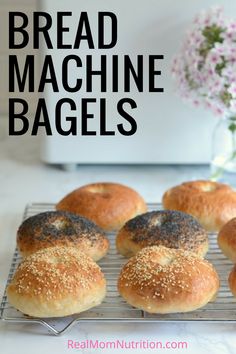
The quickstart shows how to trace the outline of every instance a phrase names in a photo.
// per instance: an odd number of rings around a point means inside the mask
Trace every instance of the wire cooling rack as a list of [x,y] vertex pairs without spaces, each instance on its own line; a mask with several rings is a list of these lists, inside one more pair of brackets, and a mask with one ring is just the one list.
[[[203,308],[192,312],[162,315],[158,314],[150,314],[134,308],[130,306],[119,296],[116,286],[118,275],[122,266],[127,260],[117,253],[115,247],[115,233],[108,234],[111,245],[109,252],[99,263],[104,273],[107,280],[107,295],[102,304],[85,312],[73,316],[69,316],[61,318],[47,318],[43,319],[30,317],[21,313],[9,305],[5,291],[0,307],[0,319],[10,322],[35,323],[43,325],[51,333],[55,335],[61,335],[70,329],[74,325],[83,322],[160,322],[202,321],[213,322],[236,322],[236,300],[229,291],[227,279],[232,266],[229,260],[226,259],[218,248],[216,240],[216,234],[209,234],[210,247],[206,258],[213,263],[216,268],[221,280],[221,288],[215,301],[208,304]],[[53,204],[40,203],[27,205],[23,218],[25,219],[38,213],[55,209]],[[7,282],[8,285],[21,259],[16,249],[14,254]],[[149,210],[161,209],[161,204],[148,204]]]

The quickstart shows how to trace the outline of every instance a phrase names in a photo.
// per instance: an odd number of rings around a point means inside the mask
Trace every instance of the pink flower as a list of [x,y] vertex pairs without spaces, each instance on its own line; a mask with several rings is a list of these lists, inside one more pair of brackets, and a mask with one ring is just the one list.
[[212,105],[211,110],[212,108],[213,113],[217,115],[218,116],[223,116],[225,113],[224,109],[218,105],[219,106],[215,105]]
[[[171,70],[172,74],[175,78],[181,97],[189,101],[196,106],[202,104],[216,114],[221,115],[230,110],[235,110],[236,92],[236,20],[231,20],[224,17],[222,8],[217,7],[206,11],[202,11],[195,19],[192,28],[188,32],[186,38],[183,43],[180,53],[174,58]],[[220,35],[220,41],[216,38],[215,43],[209,42],[209,37],[206,33],[211,31],[215,31],[215,27],[218,27]],[[232,101],[225,98],[227,93],[232,94]]]
[[236,32],[236,22],[231,22],[229,25],[229,29]]
[[218,53],[214,51],[210,51],[210,52],[206,60],[210,62],[209,63],[213,65],[214,66],[219,63],[222,62],[222,56]]
[[200,106],[200,100],[194,99],[193,101],[193,105],[196,107]]

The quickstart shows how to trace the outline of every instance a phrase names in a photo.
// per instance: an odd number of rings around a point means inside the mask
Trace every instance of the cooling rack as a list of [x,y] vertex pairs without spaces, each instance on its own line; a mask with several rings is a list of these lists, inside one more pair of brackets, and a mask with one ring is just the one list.
[[[118,275],[122,266],[126,260],[122,256],[117,254],[115,247],[115,233],[108,233],[111,245],[109,252],[99,263],[104,273],[107,280],[107,296],[101,305],[77,315],[51,319],[47,318],[43,319],[30,317],[21,313],[10,306],[7,300],[6,291],[4,294],[0,307],[0,319],[5,321],[17,323],[17,322],[33,324],[32,323],[43,325],[52,334],[57,335],[61,335],[77,324],[84,322],[181,322],[195,321],[214,322],[236,322],[236,300],[229,290],[227,281],[228,275],[232,267],[230,261],[226,259],[217,246],[216,238],[216,234],[209,234],[209,251],[206,258],[214,264],[221,279],[221,288],[215,301],[208,304],[201,309],[186,313],[168,314],[164,315],[150,314],[132,307],[127,304],[119,295],[116,288],[116,284]],[[27,205],[24,214],[23,219],[27,218],[41,212],[50,210],[54,210],[54,204],[36,203]],[[7,282],[8,285],[21,259],[16,248],[12,261]],[[148,204],[149,211],[154,210],[161,209],[161,204]]]

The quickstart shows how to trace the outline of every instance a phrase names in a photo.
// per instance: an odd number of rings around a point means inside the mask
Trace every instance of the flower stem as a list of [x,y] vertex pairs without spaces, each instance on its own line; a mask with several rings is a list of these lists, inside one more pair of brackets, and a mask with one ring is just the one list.
[[225,169],[225,166],[230,162],[236,158],[236,150],[234,150],[232,154],[229,158],[225,160],[224,164],[217,169],[214,173],[210,175],[210,180],[215,181],[217,181],[222,175]]
[[234,117],[232,117],[228,129],[229,129],[231,133],[232,145],[232,149],[233,151],[229,158],[225,160],[223,164],[212,174],[210,176],[210,180],[215,181],[216,181],[221,177],[224,172],[226,166],[229,162],[233,161],[236,157],[236,143],[235,139],[236,123],[236,118]]

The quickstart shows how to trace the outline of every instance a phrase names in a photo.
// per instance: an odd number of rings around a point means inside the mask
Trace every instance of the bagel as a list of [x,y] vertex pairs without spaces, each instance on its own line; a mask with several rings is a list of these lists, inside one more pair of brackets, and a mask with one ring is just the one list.
[[219,288],[219,278],[213,266],[205,260],[190,252],[172,249],[161,246],[151,246],[143,249],[128,261],[122,269],[118,281],[118,290],[121,296],[131,305],[139,309],[152,313],[163,313],[161,314],[193,311],[204,306],[215,297]]
[[147,207],[142,197],[134,190],[126,186],[115,183],[94,183],[79,188],[70,193],[66,196],[56,205],[56,209],[72,212],[85,217],[91,220],[106,231],[118,230],[130,219],[146,211]]
[[162,199],[164,208],[167,209],[177,210],[185,212],[197,218],[204,228],[209,231],[217,231],[227,222],[234,217],[236,217],[236,192],[228,185],[221,183],[204,180],[197,180],[199,181],[187,182],[170,189],[165,192]]
[[36,317],[61,317],[82,312],[100,304],[105,296],[106,292],[106,282],[103,274],[97,264],[89,257],[75,248],[58,246],[40,250],[37,252],[23,259],[22,263],[18,267],[7,289],[8,300],[11,305],[25,314]]
[[231,271],[229,275],[228,281],[230,289],[234,297],[236,297],[236,266],[235,264]]
[[17,232],[17,245],[20,252],[23,257],[27,256],[41,249],[56,246],[72,246],[80,250],[92,258],[96,261],[102,258],[107,252],[109,248],[109,242],[103,230],[101,229],[91,221],[85,218],[68,212],[60,211],[48,211],[30,217],[21,224]]
[[233,263],[236,263],[236,218],[233,218],[223,226],[218,235],[217,241],[220,249],[221,249],[225,256],[230,259]]
[[128,221],[118,233],[116,239],[116,245],[118,252],[126,257],[132,256],[145,247],[154,245],[159,246],[164,246],[176,249],[182,249],[194,252],[201,256],[205,255],[208,249],[208,237],[207,233],[194,217],[180,211],[162,210],[160,211],[153,211],[138,216]]

